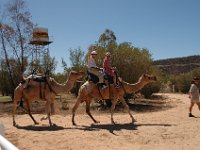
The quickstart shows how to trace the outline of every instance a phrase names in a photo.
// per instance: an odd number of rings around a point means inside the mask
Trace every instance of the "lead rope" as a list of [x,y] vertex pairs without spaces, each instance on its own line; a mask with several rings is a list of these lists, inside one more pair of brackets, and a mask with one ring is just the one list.
[[102,99],[103,100],[104,100],[103,95],[101,93],[99,86],[97,84],[97,88]]
[[118,75],[117,70],[115,70],[116,78],[116,84],[118,80],[119,81],[125,93],[125,97],[127,94],[127,93],[124,87],[123,82],[123,81],[118,79]]

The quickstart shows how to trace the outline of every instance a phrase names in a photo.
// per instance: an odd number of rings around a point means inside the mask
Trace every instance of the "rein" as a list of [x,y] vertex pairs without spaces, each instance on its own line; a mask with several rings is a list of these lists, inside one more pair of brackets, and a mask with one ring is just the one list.
[[123,89],[125,93],[126,96],[127,94],[126,89],[124,87],[123,81],[118,81],[120,82]]
[[46,82],[50,90],[50,92],[53,92],[56,96],[57,94],[55,91],[55,89],[54,91],[47,80]]
[[103,100],[104,100],[103,96],[100,90],[100,88],[97,84],[97,88],[100,95],[102,99]]
[[118,79],[118,75],[117,70],[115,70],[116,78],[116,82],[119,81],[125,93],[126,96],[127,94],[125,87],[124,89],[123,81]]

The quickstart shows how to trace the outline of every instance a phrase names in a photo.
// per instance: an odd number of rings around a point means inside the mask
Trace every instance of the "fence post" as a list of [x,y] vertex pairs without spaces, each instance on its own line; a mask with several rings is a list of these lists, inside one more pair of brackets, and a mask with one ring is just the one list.
[[0,135],[5,136],[4,133],[4,126],[0,121]]
[[3,136],[5,136],[4,131],[4,126],[0,121],[0,150],[20,150],[11,143]]

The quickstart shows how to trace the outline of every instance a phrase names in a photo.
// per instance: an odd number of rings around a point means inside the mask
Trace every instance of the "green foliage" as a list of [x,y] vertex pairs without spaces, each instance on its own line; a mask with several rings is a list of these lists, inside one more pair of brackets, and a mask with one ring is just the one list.
[[63,58],[62,60],[62,64],[64,68],[65,73],[69,73],[71,70],[78,71],[86,71],[85,58],[84,51],[83,51],[80,48],[76,49],[71,49],[69,50],[70,54],[70,57],[69,57],[71,64],[70,63],[71,67],[68,67],[67,63],[66,63]]
[[193,77],[200,77],[200,67],[198,68],[197,68],[191,71],[192,78]]
[[70,49],[70,55],[71,67],[72,65],[71,69],[77,71],[81,71],[85,70],[84,63],[84,54],[85,54],[80,48],[78,49],[73,49],[75,50]]
[[48,71],[50,74],[51,76],[55,71],[57,63],[55,59],[55,57],[51,57],[48,53],[48,55],[44,55],[42,64],[43,64],[42,68],[43,66],[42,70],[43,68],[44,72]]
[[139,76],[140,76],[144,73],[149,73],[152,61],[151,56],[148,51],[147,49],[142,49],[136,48],[131,45],[131,43],[121,43],[114,52],[113,55],[113,64],[117,67],[119,75],[128,82],[134,82],[138,80]]
[[200,77],[200,68],[197,68],[192,71],[186,74],[182,74],[177,77],[178,78],[177,81],[177,85],[179,90],[184,93],[188,93],[191,83],[191,82],[194,76],[195,77]]
[[162,75],[162,80],[161,78],[162,83],[166,84],[170,82],[170,83],[172,83],[170,84],[175,86],[175,92],[177,92],[188,93],[193,77],[200,77],[200,68],[197,68],[189,72],[184,74],[172,75],[166,74]]
[[11,93],[13,93],[14,89],[17,85],[19,80],[21,80],[24,72],[27,66],[27,59],[29,55],[30,57],[30,46],[29,42],[31,33],[33,27],[33,23],[31,21],[31,16],[29,12],[27,10],[25,5],[25,1],[21,0],[15,0],[8,2],[3,13],[1,14],[0,27],[0,47],[2,59],[4,62],[5,60],[6,70],[1,70],[4,75],[3,71],[4,72],[6,72],[9,78],[7,82],[9,89],[6,89]]
[[[10,86],[10,74],[8,68],[6,64],[6,62],[3,58],[0,63],[0,91],[5,95],[10,95],[12,92],[13,88],[14,87]],[[16,79],[12,81],[14,81],[14,85],[18,86],[17,85],[19,84],[20,80],[19,75],[20,77],[20,68],[17,63],[15,59],[10,59],[8,60],[11,66],[12,70],[12,75],[13,79]]]
[[181,74],[183,75],[179,75],[177,78],[177,86],[180,92],[181,91],[183,93],[188,93],[190,86],[191,82],[191,78],[189,74]]
[[65,83],[67,79],[67,74],[59,73],[55,73],[57,74],[53,74],[52,77],[59,83]]
[[153,93],[156,93],[160,91],[161,86],[161,82],[160,82],[161,80],[160,75],[161,77],[160,73],[161,74],[159,69],[157,67],[153,66],[151,66],[149,72],[150,73],[156,76],[157,80],[158,81],[145,86],[141,91],[141,92],[144,96],[146,98],[150,98]]
[[160,88],[160,83],[158,82],[155,83],[147,85],[141,90],[141,94],[143,94],[145,98],[150,98],[153,93],[155,93],[159,92]]

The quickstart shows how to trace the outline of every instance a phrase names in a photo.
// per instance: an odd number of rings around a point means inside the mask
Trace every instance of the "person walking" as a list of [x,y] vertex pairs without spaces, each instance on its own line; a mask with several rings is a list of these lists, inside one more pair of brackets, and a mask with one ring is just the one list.
[[192,109],[195,104],[197,105],[199,110],[200,110],[200,106],[199,93],[199,83],[200,79],[196,77],[194,77],[191,83],[190,89],[189,92],[190,103],[189,110],[189,117],[195,117],[192,113]]

